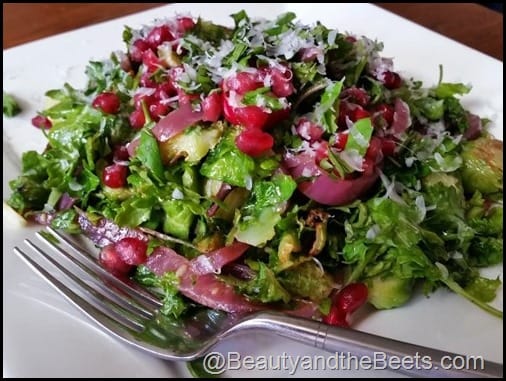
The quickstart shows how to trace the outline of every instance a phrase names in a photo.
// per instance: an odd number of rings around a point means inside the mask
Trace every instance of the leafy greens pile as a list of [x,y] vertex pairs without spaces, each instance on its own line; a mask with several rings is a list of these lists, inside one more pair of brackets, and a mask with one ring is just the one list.
[[391,60],[380,56],[382,44],[364,37],[345,35],[318,23],[312,26],[300,24],[290,12],[272,21],[250,19],[244,11],[232,15],[236,27],[230,29],[204,20],[176,17],[136,31],[127,27],[123,35],[128,51],[113,53],[108,61],[88,63],[88,86],[82,91],[67,84],[61,89],[46,92],[53,105],[39,113],[52,126],[44,132],[49,143],[43,153],[27,152],[22,157],[22,174],[10,183],[13,192],[8,202],[21,216],[74,233],[83,231],[82,217],[91,222],[107,220],[112,230],[122,227],[152,232],[144,260],[127,270],[137,281],[163,292],[165,314],[181,316],[189,305],[202,303],[183,291],[183,281],[176,270],[158,274],[148,264],[159,246],[169,247],[189,261],[239,242],[248,246],[243,254],[216,270],[212,277],[249,301],[268,308],[293,309],[300,300],[313,304],[323,316],[328,315],[335,289],[358,282],[367,284],[369,302],[379,309],[398,307],[408,302],[418,281],[427,294],[443,285],[499,317],[503,313],[490,306],[501,280],[480,277],[479,268],[502,263],[502,143],[489,136],[484,127],[488,123],[464,109],[459,98],[470,91],[468,85],[442,82],[430,88],[394,72]]

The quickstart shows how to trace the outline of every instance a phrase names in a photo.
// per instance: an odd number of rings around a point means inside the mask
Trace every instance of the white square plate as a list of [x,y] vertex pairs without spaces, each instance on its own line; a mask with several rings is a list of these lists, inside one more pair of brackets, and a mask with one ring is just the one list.
[[[31,126],[30,120],[43,106],[43,96],[46,90],[60,87],[67,81],[77,88],[85,84],[84,68],[89,59],[105,59],[111,51],[124,49],[121,37],[124,24],[136,27],[150,23],[154,18],[189,12],[223,24],[233,24],[228,15],[244,8],[251,16],[273,18],[284,11],[294,11],[302,22],[310,23],[320,20],[325,25],[383,41],[385,45],[384,55],[394,57],[395,66],[402,74],[422,80],[428,85],[437,82],[439,64],[444,64],[444,81],[472,83],[474,91],[464,98],[465,105],[475,113],[492,120],[492,132],[502,140],[503,111],[503,63],[374,6],[366,4],[178,4],[167,6],[41,40],[3,51],[3,89],[20,98],[23,111],[17,118],[3,118],[3,199],[7,199],[10,192],[7,183],[19,173],[21,153],[29,149],[43,150],[44,144],[42,133]],[[5,377],[179,377],[188,375],[184,364],[161,361],[129,348],[103,333],[51,289],[14,256],[11,249],[34,231],[18,224],[16,218],[4,208],[3,247],[3,334],[3,369]],[[441,290],[427,298],[420,294],[402,308],[386,311],[363,310],[354,328],[418,344],[464,354],[478,356],[501,363],[503,356],[503,322],[452,293]],[[245,355],[327,355],[315,349],[267,335],[256,335],[230,340],[217,347],[222,351],[238,351]],[[389,371],[338,371],[331,369],[305,370],[299,367],[295,375],[310,377],[397,376]],[[271,377],[288,376],[292,369],[250,370],[243,368],[225,373],[230,377],[250,376]],[[488,277],[502,276],[502,265],[487,271]],[[493,303],[502,310],[502,286],[500,294]]]

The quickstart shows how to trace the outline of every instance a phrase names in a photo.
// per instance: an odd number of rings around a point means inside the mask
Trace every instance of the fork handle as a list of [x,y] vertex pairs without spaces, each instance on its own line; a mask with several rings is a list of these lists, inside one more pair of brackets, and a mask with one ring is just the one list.
[[[485,360],[479,356],[470,357],[421,346],[350,329],[332,326],[319,322],[271,312],[260,312],[240,323],[231,331],[256,330],[270,331],[280,336],[322,349],[337,355],[343,369],[351,369],[359,364],[363,364],[365,359],[368,369],[391,369],[407,375],[427,377],[503,377],[503,365]],[[455,367],[449,367],[457,356],[459,360]],[[458,369],[467,363],[469,369]],[[351,357],[355,355],[354,362],[350,361]],[[374,367],[381,365],[381,368]]]

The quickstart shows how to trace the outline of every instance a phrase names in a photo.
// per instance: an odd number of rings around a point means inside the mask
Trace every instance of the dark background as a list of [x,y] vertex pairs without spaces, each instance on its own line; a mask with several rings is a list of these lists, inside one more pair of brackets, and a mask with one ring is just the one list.
[[503,13],[503,3],[478,3],[489,8],[497,11]]

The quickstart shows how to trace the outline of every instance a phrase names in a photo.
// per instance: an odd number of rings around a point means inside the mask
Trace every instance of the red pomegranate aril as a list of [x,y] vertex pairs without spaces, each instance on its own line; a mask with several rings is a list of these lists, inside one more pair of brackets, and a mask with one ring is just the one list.
[[239,125],[239,121],[235,113],[235,108],[230,105],[230,103],[226,97],[223,97],[224,101],[223,102],[223,113],[224,117],[230,124],[235,125]]
[[130,52],[129,50],[131,60],[135,62],[141,62],[143,58],[143,53],[150,48],[148,43],[144,40],[143,39],[139,39],[134,42],[130,48]]
[[395,140],[386,138],[383,138],[381,142],[381,150],[384,156],[393,156],[395,153],[397,146]]
[[155,88],[157,84],[152,77],[152,72],[147,71],[142,73],[141,77],[139,82],[142,87]]
[[292,74],[290,70],[288,69],[284,72],[278,69],[273,68],[270,72],[271,76],[271,83],[272,81],[271,87],[274,94],[279,97],[287,97],[293,94],[295,89],[291,81]]
[[212,122],[216,122],[220,117],[222,113],[222,109],[223,101],[221,92],[215,91],[207,96],[202,102],[203,118],[204,121]]
[[119,97],[115,93],[109,92],[104,92],[100,94],[93,100],[92,105],[93,107],[101,110],[107,114],[116,114],[119,112],[121,103]]
[[162,67],[158,57],[151,49],[149,49],[143,53],[142,62],[146,67],[149,73],[153,73],[161,67]]
[[183,34],[189,30],[193,29],[195,25],[195,23],[192,18],[186,17],[182,17],[177,19],[177,25],[178,32]]
[[238,95],[243,95],[247,92],[252,91],[264,86],[263,80],[258,73],[240,72],[236,74],[225,79],[223,83],[223,90],[226,92],[231,91],[235,91]]
[[119,254],[116,250],[115,244],[111,244],[102,248],[99,255],[99,261],[102,266],[111,273],[117,276],[127,275],[133,268],[133,266],[126,263],[122,260]]
[[160,100],[169,98],[175,95],[176,94],[176,90],[173,85],[170,81],[167,81],[162,83],[157,86],[154,95],[153,93],[153,98]]
[[349,115],[351,111],[351,108],[347,101],[341,101],[339,104],[339,112],[337,120],[338,126],[339,127],[344,129],[348,128],[346,121],[347,117],[349,120],[350,116]]
[[118,164],[113,164],[104,168],[102,176],[102,180],[103,184],[111,188],[120,188],[126,185],[126,180],[128,172],[128,168],[126,166]]
[[365,157],[367,159],[371,159],[372,162],[377,163],[383,158],[382,149],[382,144],[381,139],[374,136],[373,136],[369,142],[369,146],[366,152]]
[[298,122],[296,127],[296,131],[299,136],[308,141],[313,142],[320,140],[323,135],[324,131],[323,131],[322,127],[317,124],[312,122],[306,118],[301,118]]
[[336,136],[335,142],[333,146],[339,150],[340,151],[344,150],[346,146],[348,139],[348,133],[338,133]]
[[367,157],[363,159],[362,164],[362,175],[365,176],[372,176],[374,173],[376,169],[377,165],[376,166],[377,161],[368,157]]
[[391,89],[396,89],[400,87],[402,83],[402,81],[398,73],[392,72],[393,71],[388,71],[383,74],[383,83],[386,88]]
[[178,100],[180,105],[185,104],[189,104],[199,99],[201,95],[197,94],[190,94],[186,93],[183,89],[179,88],[178,87],[177,92]]
[[338,292],[335,298],[335,305],[341,310],[347,313],[352,313],[362,306],[367,301],[368,295],[368,290],[366,285],[362,283],[353,283],[348,285]]
[[38,128],[43,129],[50,129],[52,126],[52,122],[46,116],[40,115],[38,115],[31,119],[31,121],[32,125]]
[[328,158],[328,151],[329,147],[328,146],[328,142],[324,140],[320,141],[312,144],[312,146],[311,146],[315,153],[315,161],[319,164],[321,160]]
[[382,103],[384,104],[380,104],[375,107],[376,112],[380,113],[383,118],[388,125],[390,125],[393,121],[394,113],[394,109],[392,106]]
[[129,121],[132,128],[137,129],[142,129],[145,124],[145,118],[144,113],[142,109],[137,109],[132,112],[129,117]]
[[329,313],[322,319],[325,323],[336,326],[349,327],[349,319],[352,313],[366,303],[368,296],[368,291],[366,286],[362,283],[353,283],[346,286],[335,295]]
[[137,238],[127,237],[115,243],[115,249],[122,261],[129,265],[133,265],[137,266],[144,263],[147,258],[147,243],[144,241]]
[[358,106],[366,107],[370,100],[370,98],[366,91],[364,89],[353,86],[344,90],[342,94],[342,98],[346,98],[347,101],[353,103],[360,105]]
[[358,121],[358,120],[370,117],[370,113],[359,106],[354,109],[352,113],[352,117],[350,119],[354,122]]
[[349,325],[347,321],[347,316],[348,314],[344,311],[339,309],[336,305],[332,305],[328,314],[322,318],[322,321],[327,324],[334,326],[345,327],[349,327]]
[[129,159],[129,155],[126,146],[123,145],[119,145],[115,147],[113,153],[113,160],[116,161],[128,161]]
[[287,108],[272,112],[267,114],[268,116],[264,129],[270,128],[283,121],[284,121],[289,118],[290,114],[290,107]]
[[269,151],[273,147],[274,143],[273,137],[269,134],[258,129],[246,129],[240,133],[237,137],[235,141],[237,146],[240,150],[248,155],[255,157],[259,156]]
[[140,110],[142,109],[142,103],[146,103],[145,104],[149,109],[149,105],[150,106],[156,102],[156,100],[153,94],[152,95],[148,95],[140,93],[134,95],[133,100],[134,98],[134,105],[135,109]]
[[169,27],[166,25],[162,25],[153,28],[147,36],[146,40],[150,47],[154,50],[156,50],[158,46],[164,42],[168,41],[172,41],[174,38],[171,32]]
[[149,106],[149,111],[151,116],[154,120],[158,120],[162,117],[167,115],[170,111],[170,107],[166,104],[158,102],[153,104]]
[[235,107],[231,106],[227,97],[224,97],[223,108],[224,117],[229,123],[242,126],[248,129],[262,129],[266,126],[269,119],[270,114],[265,111],[261,108],[257,106],[253,106]]
[[293,93],[295,89],[293,85],[290,81],[286,82],[278,82],[274,81],[272,85],[272,90],[274,94],[278,97],[288,97],[293,94]]

